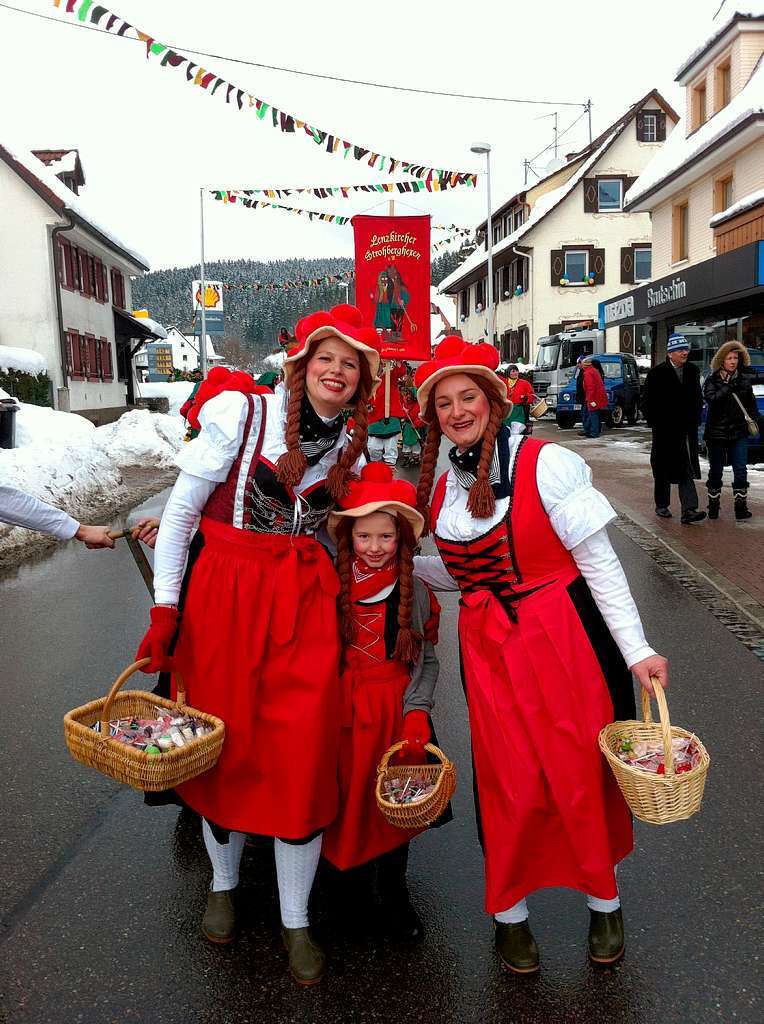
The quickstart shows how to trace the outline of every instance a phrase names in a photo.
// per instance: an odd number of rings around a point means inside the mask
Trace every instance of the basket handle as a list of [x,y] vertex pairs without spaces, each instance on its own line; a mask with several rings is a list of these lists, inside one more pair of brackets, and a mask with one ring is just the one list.
[[[111,719],[111,711],[113,703],[119,691],[126,681],[134,674],[139,671],[150,662],[151,658],[143,658],[129,665],[118,677],[111,688],[105,702],[101,717],[101,737],[109,738],[110,732],[109,723]],[[186,698],[185,691],[185,684],[181,675],[177,670],[173,668],[172,673],[175,679],[177,692],[176,703],[181,707],[185,705]]]
[[[384,755],[377,769],[379,775],[383,773],[388,769],[390,759],[403,748],[408,745],[408,741],[403,740],[393,745]],[[441,762],[444,771],[453,771],[453,765],[440,748],[430,743],[426,743],[423,749],[437,756]]]
[[[671,744],[671,726],[668,708],[664,690],[656,676],[652,676],[651,680],[653,687],[654,695],[658,708],[664,751],[664,770],[666,777],[674,774],[673,752]],[[653,723],[650,700],[651,696],[643,686],[641,695],[643,716],[645,723]]]

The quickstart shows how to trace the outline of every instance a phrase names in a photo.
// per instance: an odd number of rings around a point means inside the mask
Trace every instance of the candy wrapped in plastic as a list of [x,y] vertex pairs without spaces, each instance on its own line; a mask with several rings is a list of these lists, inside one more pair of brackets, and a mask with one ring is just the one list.
[[[665,774],[665,759],[663,743],[659,740],[654,741],[638,741],[624,736],[616,752],[619,759],[632,767],[655,774]],[[700,764],[701,755],[694,733],[691,737],[673,737],[671,742],[674,770],[677,775],[690,771]]]
[[[109,721],[110,737],[133,748],[155,756],[171,751],[210,733],[212,729],[199,719],[185,715],[174,715],[156,706],[157,717],[152,719],[134,717]],[[91,726],[97,732],[101,732],[100,721]]]
[[433,783],[423,775],[416,774],[403,778],[385,779],[383,790],[384,797],[390,804],[410,804],[419,802],[431,794],[435,787]]

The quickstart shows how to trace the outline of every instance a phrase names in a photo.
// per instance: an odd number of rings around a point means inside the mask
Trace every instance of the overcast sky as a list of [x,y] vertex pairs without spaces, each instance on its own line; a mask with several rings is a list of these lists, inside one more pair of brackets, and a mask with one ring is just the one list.
[[[112,0],[108,8],[163,43],[309,71],[422,88],[581,103],[592,97],[594,136],[654,86],[683,114],[682,94],[673,81],[676,68],[709,31],[720,0],[612,0],[605,5],[543,0],[521,5],[503,0],[377,3],[366,0],[295,0],[265,5],[233,0]],[[0,78],[3,98],[0,139],[15,147],[79,147],[87,181],[82,197],[100,220],[147,258],[153,268],[188,265],[199,260],[199,186],[226,188],[348,184],[391,179],[354,160],[329,155],[301,134],[283,135],[248,111],[226,106],[220,90],[214,98],[186,82],[184,69],[161,68],[158,58],[146,59],[143,45],[79,29],[48,0],[8,0],[14,6],[55,16],[66,25],[54,24],[0,9]],[[472,142],[491,142],[494,207],[523,184],[523,163],[552,141],[552,115],[557,109],[560,133],[578,117],[581,108],[532,106],[448,99],[329,82],[207,58],[191,59],[287,112],[372,150],[428,165],[464,170],[483,170],[484,159],[469,152]],[[352,255],[352,228],[321,224],[277,211],[251,211],[210,201],[206,205],[207,258],[283,259],[297,256]],[[473,225],[486,214],[483,181],[478,192],[466,189],[409,198],[399,212],[429,212],[434,222]],[[386,203],[371,211],[374,197],[363,194],[352,200],[297,200],[293,204],[334,212],[386,212]],[[585,116],[560,142],[561,154],[579,148],[589,140]],[[551,150],[534,164],[540,173],[552,156]]]

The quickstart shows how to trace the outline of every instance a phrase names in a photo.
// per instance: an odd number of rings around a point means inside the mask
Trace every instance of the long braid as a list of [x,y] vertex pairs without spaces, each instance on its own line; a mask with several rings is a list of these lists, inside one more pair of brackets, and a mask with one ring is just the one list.
[[336,566],[340,584],[340,588],[337,600],[340,633],[344,648],[350,645],[356,640],[356,627],[352,612],[352,602],[350,593],[353,556],[351,537],[352,521],[344,520],[337,527],[337,557]]
[[327,487],[331,496],[335,502],[339,502],[348,492],[350,482],[354,477],[353,468],[359,457],[363,454],[367,440],[368,418],[368,408],[372,387],[372,381],[368,361],[362,357],[360,366],[361,376],[353,412],[355,423],[352,439],[345,447],[336,464],[332,467],[327,476]]
[[475,384],[481,387],[490,403],[490,417],[483,438],[475,482],[470,489],[466,507],[474,518],[483,519],[489,518],[495,514],[495,497],[490,480],[490,470],[496,438],[504,416],[504,403],[494,388],[474,376]]
[[411,525],[402,516],[397,516],[399,540],[398,551],[399,581],[398,634],[394,654],[396,660],[409,664],[414,664],[419,656],[422,643],[422,635],[411,628],[414,597],[413,556],[415,548],[415,541]]
[[299,360],[293,368],[289,385],[289,393],[285,431],[286,451],[278,458],[276,466],[276,477],[283,486],[294,487],[300,482],[308,464],[300,445],[300,425],[302,402],[305,392],[306,370],[306,358]]
[[429,426],[422,458],[419,478],[417,488],[417,508],[424,518],[423,537],[430,534],[430,499],[442,435],[440,425],[434,411],[432,394],[427,405],[426,416]]

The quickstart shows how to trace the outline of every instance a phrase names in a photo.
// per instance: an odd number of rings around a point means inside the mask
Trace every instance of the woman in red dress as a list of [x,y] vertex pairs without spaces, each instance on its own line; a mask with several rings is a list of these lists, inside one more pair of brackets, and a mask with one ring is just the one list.
[[398,757],[406,764],[425,762],[423,747],[431,738],[430,714],[439,667],[434,648],[439,607],[425,585],[413,579],[413,553],[425,523],[416,506],[416,490],[408,481],[394,480],[391,468],[376,462],[365,467],[329,521],[329,531],[337,539],[337,565],[340,581],[340,624],[344,645],[343,670],[343,710],[339,768],[339,814],[324,835],[323,857],[341,872],[374,862],[385,930],[394,937],[421,938],[422,923],[410,902],[406,879],[409,841],[419,832],[391,826],[375,806],[377,768],[384,753],[401,738],[408,746]]
[[[180,798],[203,817],[203,835],[213,868],[213,880],[201,931],[212,943],[228,943],[235,935],[234,891],[246,833],[274,837],[283,933],[294,978],[304,985],[321,980],[325,957],[308,932],[308,899],[320,854],[322,830],[337,816],[338,791],[331,782],[340,747],[339,639],[336,605],[339,583],[331,558],[316,538],[331,511],[346,492],[366,441],[366,411],[379,361],[374,328],[365,328],[356,307],[340,306],[306,317],[296,326],[297,342],[285,361],[286,390],[264,396],[225,391],[209,399],[199,412],[200,433],[176,458],[181,471],[162,518],[155,559],[156,606],[151,611],[151,626],[137,654],[152,658],[145,671],[167,670],[169,654],[186,681],[190,703],[223,719],[227,736],[216,767],[179,787]],[[341,410],[353,406],[356,432],[348,443]]]
[[[540,956],[528,924],[527,895],[546,886],[572,887],[586,893],[590,914],[588,953],[597,962],[613,962],[624,953],[624,932],[614,868],[632,849],[631,815],[596,744],[604,724],[636,715],[631,672],[649,690],[652,676],[667,685],[667,662],[647,645],[629,587],[604,529],[616,516],[606,499],[592,487],[590,469],[576,454],[557,445],[511,434],[501,423],[507,412],[506,388],[495,373],[499,355],[490,344],[470,345],[453,336],[440,343],[431,361],[419,367],[415,376],[421,408],[429,429],[419,485],[419,507],[429,519],[440,557],[417,558],[415,572],[434,588],[461,590],[459,633],[472,742],[477,799],[486,873],[486,911],[495,916],[496,946],[503,965],[519,973],[538,970]],[[441,435],[455,443],[449,454],[451,468],[437,482],[431,510],[429,504]]]

